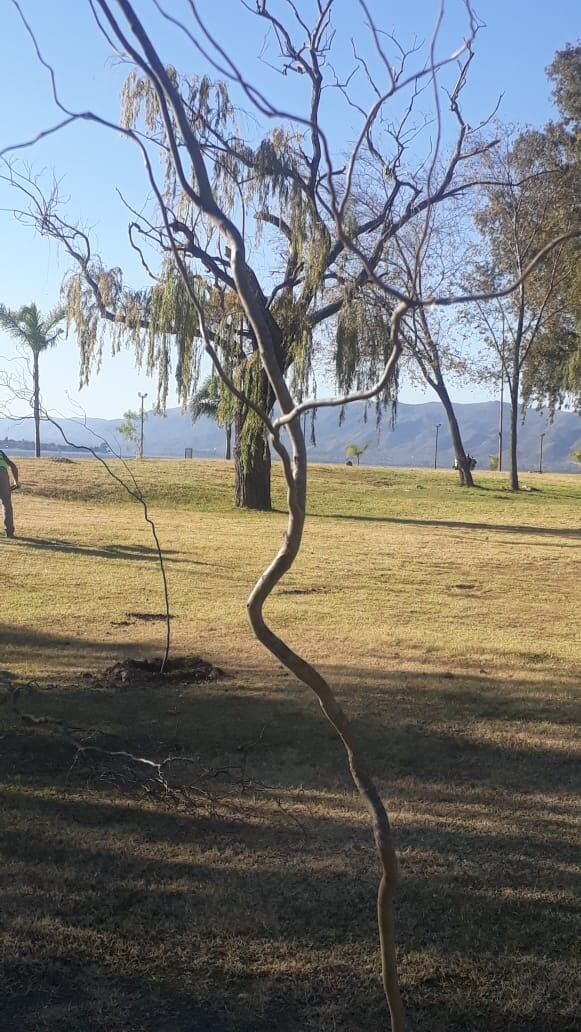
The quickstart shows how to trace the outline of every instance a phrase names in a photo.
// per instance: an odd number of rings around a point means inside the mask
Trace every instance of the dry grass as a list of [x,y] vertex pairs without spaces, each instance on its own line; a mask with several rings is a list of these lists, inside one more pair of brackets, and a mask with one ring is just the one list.
[[[248,753],[248,773],[274,791],[237,799],[234,811],[183,813],[101,782],[84,764],[70,771],[71,749],[49,734],[23,727],[5,710],[1,765],[4,864],[0,887],[5,975],[5,1022],[20,1031],[89,1029],[182,1032],[347,1032],[385,1029],[373,918],[376,870],[366,816],[352,793],[342,754],[309,695],[265,656],[247,631],[243,604],[253,580],[279,543],[284,515],[238,514],[230,508],[231,469],[223,463],[145,463],[138,468],[167,550],[175,647],[181,653],[199,652],[230,675],[218,683],[161,691],[87,688],[78,675],[127,655],[160,654],[161,625],[128,617],[127,613],[162,611],[159,570],[138,510],[123,499],[95,464],[21,463],[26,489],[16,500],[18,541],[1,543],[3,588],[0,677],[42,680],[28,709],[59,714],[158,757],[179,747],[212,766],[239,763],[241,744],[261,739]],[[580,955],[574,887],[579,858],[577,705],[579,658],[579,486],[575,478],[529,476],[530,493],[512,497],[498,475],[482,475],[483,490],[461,493],[450,474],[322,467],[313,471],[308,528],[301,560],[270,605],[271,621],[328,674],[357,723],[392,813],[404,871],[397,912],[404,993],[416,1031],[563,1032],[574,1029]],[[276,472],[275,499],[283,509],[282,484]]]

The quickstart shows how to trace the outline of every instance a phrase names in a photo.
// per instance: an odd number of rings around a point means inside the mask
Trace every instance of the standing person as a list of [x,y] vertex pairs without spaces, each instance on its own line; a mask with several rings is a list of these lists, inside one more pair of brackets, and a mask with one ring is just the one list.
[[19,487],[19,476],[17,467],[0,448],[0,501],[2,504],[4,512],[4,525],[7,539],[14,537],[14,527],[13,512],[9,471],[12,473],[16,487]]

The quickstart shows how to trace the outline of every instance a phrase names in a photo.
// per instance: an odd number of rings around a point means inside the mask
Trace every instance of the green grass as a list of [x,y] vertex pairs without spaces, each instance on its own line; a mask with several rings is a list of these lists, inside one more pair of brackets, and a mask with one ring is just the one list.
[[[274,470],[275,514],[238,513],[232,508],[232,467],[219,462],[134,463],[166,548],[175,651],[201,654],[227,671],[219,683],[159,689],[106,687],[79,677],[125,656],[160,655],[163,627],[126,615],[163,610],[154,546],[140,513],[95,463],[22,462],[23,492],[15,498],[18,540],[0,543],[4,587],[0,633],[0,679],[38,680],[38,688],[24,697],[25,708],[95,730],[96,739],[159,757],[180,749],[207,767],[238,768],[244,755],[253,790],[229,789],[230,808],[201,802],[188,812],[107,779],[103,766],[83,760],[71,770],[72,748],[46,729],[25,727],[4,707],[0,767],[3,867],[0,881],[6,1022],[19,1030],[171,1030],[177,1032],[326,1032],[385,1029],[373,911],[377,872],[366,815],[353,793],[342,753],[311,696],[263,653],[247,629],[243,605],[254,580],[279,545],[285,525],[281,471]],[[310,480],[308,526],[300,559],[269,605],[270,622],[325,671],[354,720],[389,807],[403,867],[396,915],[403,990],[415,1031],[573,1032],[579,991],[579,915],[573,891],[579,856],[578,784],[579,558],[579,478],[525,475],[530,491],[512,496],[499,474],[481,474],[479,491],[462,492],[450,473],[317,467]]]

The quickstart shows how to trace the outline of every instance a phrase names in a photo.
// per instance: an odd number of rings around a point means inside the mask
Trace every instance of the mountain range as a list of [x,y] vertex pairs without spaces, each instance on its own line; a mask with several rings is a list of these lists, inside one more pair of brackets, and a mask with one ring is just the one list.
[[[434,464],[436,424],[440,424],[438,434],[438,467],[452,467],[453,453],[444,412],[439,402],[417,404],[398,404],[396,426],[391,426],[388,412],[383,414],[380,426],[376,427],[375,408],[370,405],[366,413],[362,402],[348,406],[341,420],[337,409],[319,409],[315,421],[315,444],[309,443],[309,455],[313,462],[344,463],[346,446],[351,443],[367,447],[361,459],[362,465],[430,467]],[[542,413],[529,409],[519,428],[519,464],[522,471],[539,468],[541,434],[543,434],[543,470],[560,472],[580,472],[580,466],[571,459],[571,452],[581,446],[581,422],[577,414],[564,411],[557,413],[551,424]],[[170,409],[165,416],[149,413],[145,422],[144,451],[147,457],[184,457],[185,448],[191,448],[195,457],[221,457],[224,449],[224,432],[209,417],[202,417],[195,424],[179,409]],[[499,405],[494,402],[455,405],[466,450],[477,459],[478,468],[488,468],[490,456],[497,454]],[[80,445],[100,443],[92,431],[107,441],[116,452],[130,453],[130,445],[116,434],[122,419],[87,418],[87,426],[73,420],[59,420],[69,440]],[[16,421],[0,417],[0,448],[4,439],[34,439],[32,418]],[[45,442],[63,443],[57,427],[43,422],[42,437]],[[508,466],[509,422],[509,407],[505,404],[503,464]]]

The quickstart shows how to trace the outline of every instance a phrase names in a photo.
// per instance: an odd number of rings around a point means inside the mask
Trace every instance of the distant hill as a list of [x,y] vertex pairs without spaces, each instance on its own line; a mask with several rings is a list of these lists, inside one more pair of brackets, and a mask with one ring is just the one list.
[[[435,423],[439,423],[438,464],[441,468],[452,467],[453,455],[444,412],[439,402],[418,404],[399,404],[395,429],[391,428],[387,412],[378,431],[375,422],[375,412],[371,406],[366,422],[363,404],[349,405],[340,424],[338,410],[324,409],[318,411],[315,424],[316,445],[308,445],[312,461],[338,463],[345,462],[345,447],[349,443],[369,444],[361,462],[366,465],[431,467],[434,460]],[[541,432],[545,434],[543,452],[543,468],[548,471],[579,472],[581,467],[570,459],[570,453],[581,446],[581,419],[573,412],[558,412],[552,425],[545,416],[529,409],[520,431],[519,455],[521,470],[538,469]],[[151,457],[183,457],[185,448],[190,447],[196,457],[221,457],[224,447],[224,432],[208,418],[202,418],[195,424],[178,409],[170,409],[165,417],[149,414],[145,429],[145,454]],[[489,457],[497,452],[498,406],[495,402],[456,405],[456,409],[466,448],[477,460],[479,469],[488,468]],[[86,420],[89,429],[72,420],[61,420],[63,428],[69,440],[81,445],[101,443],[89,431],[94,430],[118,451],[121,446],[128,455],[127,443],[118,437],[116,431],[122,420],[90,419]],[[0,438],[33,438],[32,419],[14,421],[0,418]],[[42,439],[48,443],[63,444],[58,430],[50,424],[42,424]],[[505,407],[505,465],[508,465],[508,431],[509,409]]]
[[[0,440],[0,448],[5,452],[11,452],[26,453],[35,451],[35,442],[31,440],[21,439],[13,439],[6,437]],[[61,438],[60,443],[44,440],[42,446],[43,450],[58,454],[65,452],[74,453],[77,449],[72,445],[66,445]],[[106,454],[109,450],[107,445],[103,443],[95,442],[94,450],[99,453]]]

